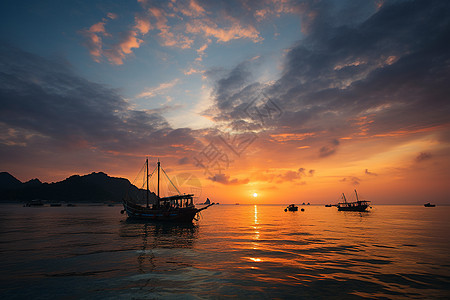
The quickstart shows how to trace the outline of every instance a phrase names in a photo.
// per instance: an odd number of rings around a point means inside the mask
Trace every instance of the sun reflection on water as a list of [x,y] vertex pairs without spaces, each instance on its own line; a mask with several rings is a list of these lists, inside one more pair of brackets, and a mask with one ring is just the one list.
[[[259,244],[260,235],[258,219],[258,212],[257,205],[254,205],[254,227],[253,225],[254,230],[254,234],[253,238],[252,247],[253,250],[257,250],[260,249]],[[256,262],[260,262],[261,260],[260,258],[256,258],[250,257],[249,259],[252,261]]]
[[261,262],[262,260],[260,258],[256,258],[250,257],[249,259],[252,261],[257,262]]
[[[253,225],[254,231],[254,240],[259,240],[260,236],[259,228],[261,228],[257,225],[259,225],[258,220],[258,214],[257,205],[254,205],[254,227]],[[253,244],[257,245],[256,243]]]

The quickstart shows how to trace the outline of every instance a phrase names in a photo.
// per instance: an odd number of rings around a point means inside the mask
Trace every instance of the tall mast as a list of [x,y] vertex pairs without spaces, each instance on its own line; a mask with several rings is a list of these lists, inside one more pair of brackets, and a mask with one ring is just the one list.
[[343,192],[342,195],[345,203],[346,201],[347,203],[345,195]]
[[359,201],[358,196],[356,189],[355,188],[356,200]]
[[160,162],[158,158],[158,164],[157,162],[158,170],[158,178],[157,193],[158,198],[159,200],[160,190]]
[[148,164],[148,157],[146,160],[146,207],[149,208],[149,185],[148,181],[149,177]]

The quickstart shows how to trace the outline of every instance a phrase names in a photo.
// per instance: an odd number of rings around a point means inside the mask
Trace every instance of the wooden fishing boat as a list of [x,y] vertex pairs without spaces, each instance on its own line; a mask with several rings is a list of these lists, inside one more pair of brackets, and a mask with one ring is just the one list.
[[437,205],[433,204],[432,204],[429,202],[423,205],[426,207],[434,207]]
[[[215,203],[212,203],[200,209],[196,208],[193,202],[194,194],[181,194],[177,188],[170,180],[158,161],[155,170],[149,175],[148,162],[147,158],[144,167],[144,187],[140,187],[138,188],[133,185],[135,189],[129,190],[123,201],[123,208],[122,213],[126,212],[129,218],[156,221],[185,222],[191,222],[199,212],[206,209]],[[178,194],[176,195],[165,197],[160,197],[160,183],[161,169]],[[157,169],[157,194],[155,194],[149,190],[149,180]]]
[[356,201],[352,202],[348,202],[343,192],[342,195],[342,199],[345,201],[337,203],[336,206],[338,207],[338,211],[353,211],[362,212],[367,211],[368,208],[372,208],[370,206],[371,202],[366,200],[359,200],[358,195],[356,190],[355,188]]

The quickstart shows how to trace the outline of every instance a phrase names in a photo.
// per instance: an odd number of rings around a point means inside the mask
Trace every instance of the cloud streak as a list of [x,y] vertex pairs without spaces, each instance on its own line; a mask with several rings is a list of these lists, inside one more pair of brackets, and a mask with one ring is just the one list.
[[142,92],[140,94],[136,95],[136,98],[151,98],[161,94],[162,93],[169,89],[173,88],[180,81],[177,79],[175,79],[169,82],[163,83],[162,83],[156,87],[148,88],[147,88]]

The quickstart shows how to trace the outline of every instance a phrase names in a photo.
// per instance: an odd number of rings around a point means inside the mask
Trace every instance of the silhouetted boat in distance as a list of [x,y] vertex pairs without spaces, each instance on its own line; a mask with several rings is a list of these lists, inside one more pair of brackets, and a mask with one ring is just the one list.
[[332,205],[330,204],[326,204],[325,207],[332,207]]
[[[155,221],[187,222],[191,222],[199,212],[214,204],[214,202],[198,210],[193,203],[194,194],[181,194],[175,186],[170,180],[158,161],[155,170],[149,175],[148,162],[147,158],[144,167],[144,186],[138,187],[140,189],[133,191],[129,191],[123,200],[124,209],[120,213],[127,212],[128,218],[135,219],[141,219]],[[177,195],[160,198],[160,171],[162,170],[169,181],[178,193]],[[151,193],[149,189],[149,180],[157,169],[157,194]]]
[[291,204],[285,208],[285,212],[290,211],[298,211],[298,207],[294,204]]
[[44,204],[42,200],[40,199],[36,199],[32,200],[28,202],[23,206],[25,207],[29,207],[44,206]]
[[347,200],[343,192],[342,195],[342,199],[345,201],[337,203],[338,211],[353,211],[362,212],[367,211],[367,208],[370,208],[370,201],[364,200],[359,200],[358,195],[356,190],[355,188],[356,201],[352,202],[347,202]]
[[432,204],[429,202],[423,205],[426,207],[434,207],[437,205],[433,204]]

